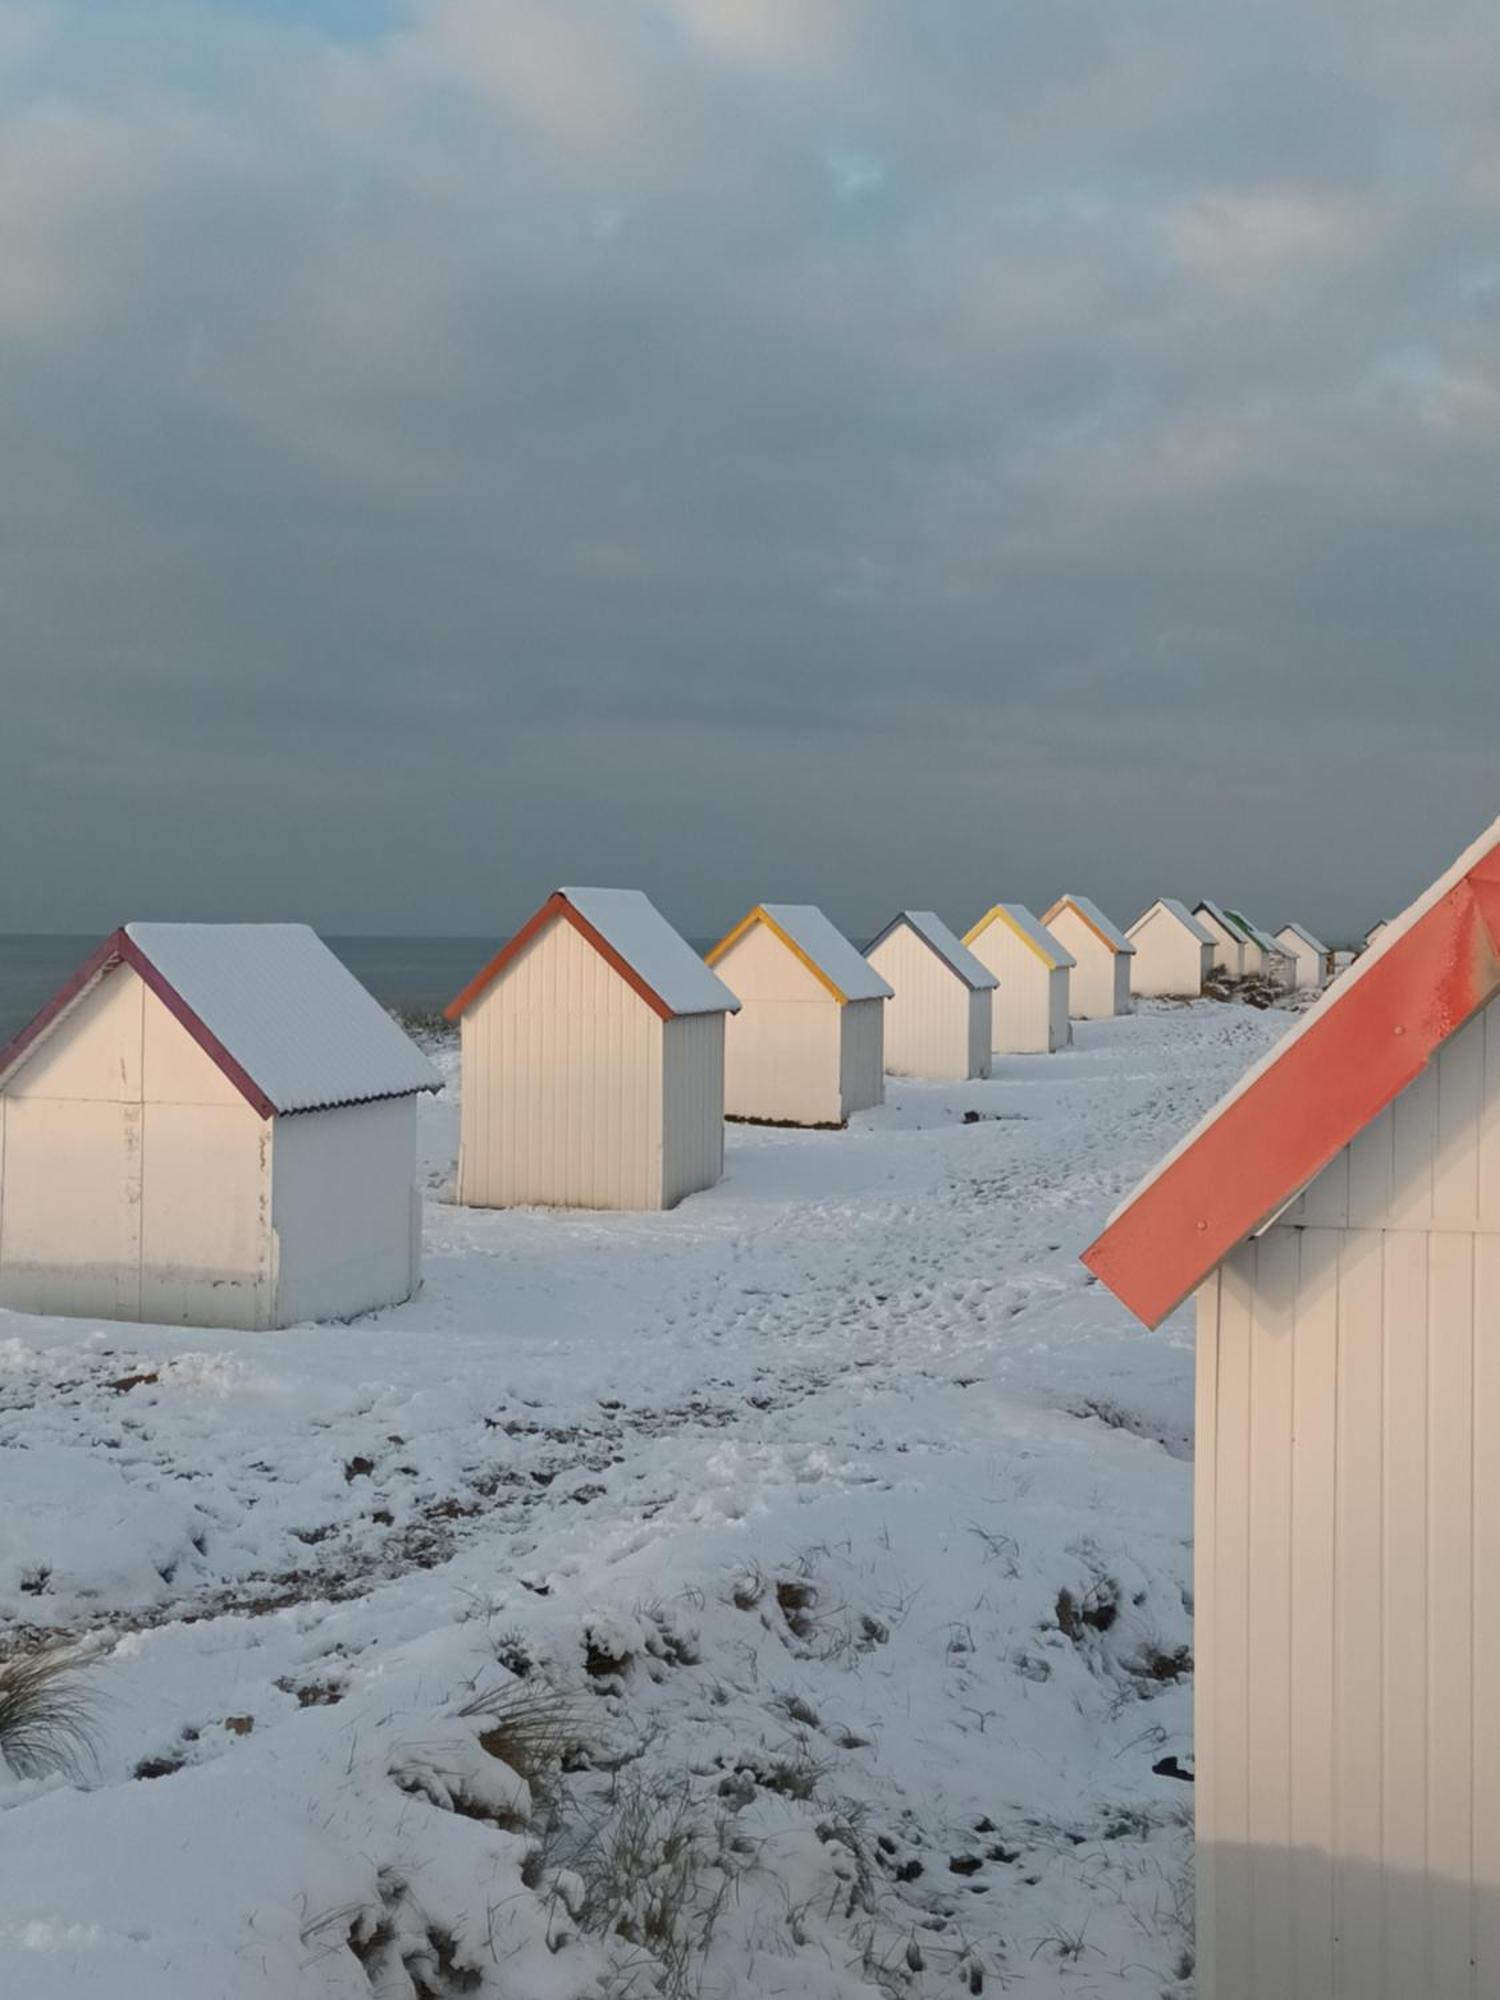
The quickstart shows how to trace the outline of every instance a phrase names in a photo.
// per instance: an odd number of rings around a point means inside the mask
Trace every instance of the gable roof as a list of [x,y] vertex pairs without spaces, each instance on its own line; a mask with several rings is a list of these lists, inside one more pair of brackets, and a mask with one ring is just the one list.
[[1253,943],[1264,952],[1273,955],[1282,955],[1282,949],[1275,939],[1237,910],[1230,909],[1225,913],[1248,941]]
[[[1245,940],[1242,931],[1230,921],[1228,914],[1222,907],[1207,899],[1203,899],[1194,907],[1195,918],[1206,915],[1212,924],[1216,925],[1227,941],[1241,946]],[[1221,939],[1215,938],[1214,943],[1220,943]]]
[[869,999],[892,999],[893,989],[816,905],[762,904],[756,906],[706,955],[709,966],[715,966],[756,924],[764,924],[799,958],[840,1004]]
[[965,934],[964,945],[971,945],[993,924],[998,922],[1009,928],[1049,970],[1068,969],[1076,966],[1076,960],[1028,908],[1020,903],[1000,903],[991,907]]
[[295,924],[131,924],[113,933],[0,1054],[0,1085],[15,1072],[94,988],[122,965],[132,968],[262,1117],[440,1090],[441,1078],[417,1046],[309,927]]
[[975,957],[934,912],[905,910],[897,914],[867,946],[865,955],[868,959],[898,927],[907,926],[971,991],[994,990],[999,984],[998,978]]
[[662,1020],[687,1015],[739,1011],[740,1002],[641,891],[630,889],[563,888],[556,890],[445,1009],[447,1019],[456,1020],[481,996],[538,934],[554,921],[564,920],[577,930]]
[[1148,1325],[1155,1326],[1241,1242],[1265,1225],[1418,1075],[1441,1044],[1500,990],[1500,826],[1498,819],[1431,889],[1394,922],[1278,1043],[1168,1155],[1117,1211],[1082,1261]]
[[1277,941],[1281,942],[1286,939],[1288,934],[1307,948],[1320,956],[1326,955],[1327,949],[1312,933],[1299,923],[1289,920],[1277,934]]
[[1212,946],[1218,942],[1210,931],[1205,928],[1180,900],[1164,897],[1157,899],[1129,928],[1126,934],[1131,940],[1154,913],[1159,910],[1170,916],[1189,932],[1197,944]]
[[1042,917],[1044,925],[1050,925],[1062,910],[1070,907],[1113,953],[1134,954],[1135,948],[1126,935],[1088,897],[1064,893]]

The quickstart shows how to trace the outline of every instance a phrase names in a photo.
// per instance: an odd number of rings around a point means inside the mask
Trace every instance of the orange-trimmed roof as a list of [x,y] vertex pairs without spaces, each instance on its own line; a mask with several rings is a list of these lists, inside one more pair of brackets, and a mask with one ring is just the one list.
[[1495,823],[1326,993],[1324,997],[1168,1156],[1116,1213],[1082,1260],[1146,1325],[1154,1327],[1201,1283],[1234,1248],[1266,1223],[1299,1192],[1422,1071],[1436,1050],[1500,990],[1500,820]]
[[1042,918],[1043,926],[1050,926],[1061,912],[1069,909],[1112,953],[1134,955],[1136,949],[1124,932],[1115,925],[1089,897],[1072,894],[1066,894],[1059,897]]
[[563,889],[557,889],[447,1007],[446,1018],[457,1020],[541,931],[557,920],[568,922],[663,1021],[688,1014],[739,1011],[739,1002],[640,890]]
[[761,904],[754,907],[706,956],[709,967],[717,966],[751,929],[762,924],[800,961],[839,1004],[870,999],[892,999],[894,991],[849,940],[843,936],[816,905]]

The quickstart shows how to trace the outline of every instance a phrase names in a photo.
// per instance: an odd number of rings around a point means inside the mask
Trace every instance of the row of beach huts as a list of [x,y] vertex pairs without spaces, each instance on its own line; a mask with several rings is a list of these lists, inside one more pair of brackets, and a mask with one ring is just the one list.
[[[815,905],[758,904],[703,959],[638,889],[562,889],[551,895],[447,1009],[460,1026],[462,1081],[457,1197],[462,1205],[664,1209],[721,1178],[725,1118],[833,1129],[883,1100],[886,1073],[958,1081],[989,1076],[993,1052],[1050,1054],[1069,1044],[1072,1022],[1129,1013],[1135,996],[1195,996],[1213,975],[1320,986],[1330,966],[1322,945],[1294,924],[1273,940],[1234,911],[1161,899],[1123,932],[1086,896],[1062,896],[1040,919],[1020,903],[994,904],[960,940],[933,912],[903,911],[861,953]],[[134,924],[114,933],[0,1054],[0,1305],[26,1311],[251,1328],[350,1316],[408,1298],[418,1283],[422,1211],[416,1187],[416,1097],[441,1085],[426,1055],[306,926]]]

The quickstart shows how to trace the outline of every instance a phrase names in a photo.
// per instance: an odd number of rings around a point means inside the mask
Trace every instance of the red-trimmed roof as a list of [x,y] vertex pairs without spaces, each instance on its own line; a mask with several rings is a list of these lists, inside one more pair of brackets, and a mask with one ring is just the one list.
[[1146,1325],[1154,1327],[1210,1274],[1231,1250],[1271,1219],[1420,1073],[1436,1050],[1500,990],[1500,827],[1500,820],[1327,991],[1323,999],[1160,1165],[1114,1215],[1082,1260]]

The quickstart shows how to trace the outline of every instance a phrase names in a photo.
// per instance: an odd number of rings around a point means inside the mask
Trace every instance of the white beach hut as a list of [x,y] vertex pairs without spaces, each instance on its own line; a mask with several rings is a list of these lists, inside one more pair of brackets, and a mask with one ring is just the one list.
[[996,1053],[1053,1053],[1070,1045],[1069,982],[1075,959],[1026,906],[1014,902],[993,905],[970,929],[962,942],[1000,981],[993,1000],[992,1042]]
[[1363,943],[1366,948],[1372,946],[1383,932],[1389,925],[1390,920],[1382,918],[1376,921],[1365,934]]
[[1296,971],[1294,958],[1276,939],[1237,910],[1229,909],[1226,913],[1232,923],[1238,927],[1244,938],[1243,964],[1245,976],[1259,978],[1288,989],[1294,984]]
[[358,1313],[406,1299],[418,1284],[422,1219],[416,1183],[415,1095],[441,1087],[430,1062],[309,928],[298,925],[146,924],[117,930],[0,1054],[0,1303],[15,1310],[257,1330]]
[[1194,1700],[1198,1992],[1204,2000],[1475,2000],[1500,1993],[1500,1056],[1500,821],[1321,998],[1117,1212],[1084,1261],[1150,1327],[1197,1293]]
[[1210,935],[1214,942],[1213,969],[1236,981],[1245,975],[1245,934],[1231,922],[1227,913],[1221,906],[1206,899],[1197,904],[1192,913],[1195,919]]
[[462,1087],[457,1195],[461,1204],[480,1207],[532,1205],[665,1210],[722,1177],[726,1017],[739,1003],[640,890],[568,888],[555,891],[447,1008],[461,1026]]
[[1043,915],[1042,922],[1075,959],[1075,969],[1070,976],[1070,1009],[1076,1019],[1110,1018],[1131,1012],[1130,968],[1135,948],[1122,931],[1086,896],[1064,895]]
[[708,955],[708,963],[721,971],[743,1003],[727,1034],[725,1102],[728,1116],[755,1121],[838,1128],[855,1112],[882,1103],[884,1094],[884,1007],[893,995],[890,985],[815,905],[762,904],[753,909]]
[[1177,899],[1159,898],[1128,928],[1126,935],[1136,952],[1130,964],[1131,991],[1138,997],[1198,998],[1215,965],[1216,941],[1212,933]]
[[885,1067],[889,1074],[926,1078],[960,1080],[989,1077],[991,1068],[993,996],[998,980],[932,911],[902,911],[871,941],[864,954],[894,993],[886,1007],[884,1027]]
[[1291,958],[1293,970],[1292,983],[1295,990],[1318,990],[1327,982],[1330,959],[1328,948],[1303,926],[1295,922],[1288,922],[1275,935],[1275,941]]

